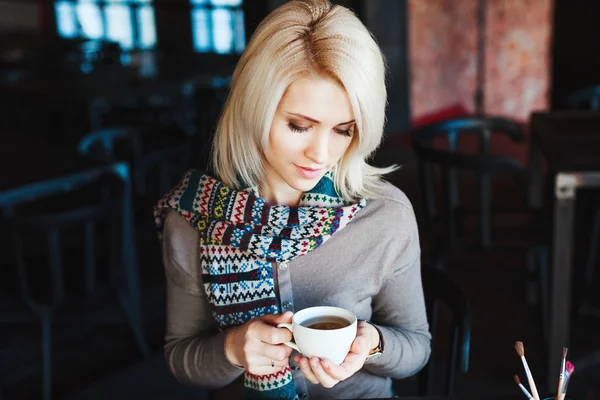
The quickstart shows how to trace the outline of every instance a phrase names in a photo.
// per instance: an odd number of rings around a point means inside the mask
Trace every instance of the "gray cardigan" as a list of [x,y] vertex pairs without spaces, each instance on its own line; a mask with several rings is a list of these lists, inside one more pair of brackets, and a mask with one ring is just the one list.
[[[413,210],[407,197],[397,188],[388,183],[381,198],[371,200],[350,223],[313,252],[295,259],[288,264],[273,265],[279,299],[283,309],[295,311],[311,306],[330,305],[346,308],[378,327],[383,336],[385,350],[382,356],[365,364],[362,370],[329,390],[306,380],[291,358],[290,363],[298,394],[305,398],[380,398],[391,397],[391,378],[405,378],[418,372],[426,363],[430,354],[430,335],[426,317],[420,271],[420,251],[417,226]],[[165,354],[170,370],[180,382],[212,389],[225,388],[223,395],[230,399],[242,397],[243,382],[240,378],[245,370],[229,363],[224,354],[225,331],[219,332],[211,314],[210,305],[206,298],[201,277],[198,232],[172,210],[166,217],[163,246],[163,257],[167,279],[167,324]]]

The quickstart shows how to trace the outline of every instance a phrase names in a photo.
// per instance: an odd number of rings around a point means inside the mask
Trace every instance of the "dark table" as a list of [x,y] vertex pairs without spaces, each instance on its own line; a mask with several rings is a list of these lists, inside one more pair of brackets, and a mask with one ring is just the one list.
[[554,207],[552,250],[552,260],[550,284],[549,319],[547,378],[549,390],[555,389],[555,379],[559,370],[561,347],[569,345],[571,301],[571,286],[573,270],[573,233],[577,190],[583,188],[600,188],[600,113],[587,111],[561,111],[563,112],[533,113],[531,120],[532,141],[530,159],[530,206],[538,208],[542,206],[542,153],[547,160],[554,180]]

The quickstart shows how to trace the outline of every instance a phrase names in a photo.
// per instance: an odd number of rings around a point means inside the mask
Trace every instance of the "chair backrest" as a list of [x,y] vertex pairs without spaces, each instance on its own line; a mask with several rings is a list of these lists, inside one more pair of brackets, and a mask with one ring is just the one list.
[[[78,148],[80,153],[108,162],[123,161],[128,162],[131,166],[135,192],[142,198],[148,195],[147,186],[152,186],[151,202],[154,202],[175,184],[189,166],[189,140],[187,140],[185,132],[179,130],[175,131],[144,131],[140,129],[127,127],[116,127],[99,130],[89,133],[80,141]],[[152,179],[153,175],[157,175],[157,179]],[[155,181],[155,185],[147,183]]]
[[[89,133],[82,138],[78,145],[78,153],[95,158],[99,160],[109,162],[126,161],[133,165],[138,162],[142,155],[142,147],[140,133],[137,129],[126,127],[114,127],[94,131]],[[119,145],[127,149],[127,154],[119,153],[118,149]]]
[[[64,302],[66,295],[73,289],[66,289],[73,273],[81,273],[83,281],[74,285],[85,289],[84,296],[94,296],[99,278],[117,280],[120,266],[137,264],[131,219],[130,183],[126,166],[121,164],[121,168],[90,177],[89,181],[63,185],[64,191],[59,188],[53,193],[29,203],[13,208],[8,216],[4,227],[10,239],[19,290],[24,301],[35,312],[41,314],[57,309]],[[100,257],[110,268],[96,269],[96,263]],[[66,273],[66,268],[73,266],[77,267]],[[99,250],[99,242],[106,246]],[[47,280],[39,279],[46,274]]]
[[[471,319],[469,303],[464,293],[458,285],[443,272],[423,263],[422,268],[422,280],[428,319],[432,336],[432,351],[429,363],[417,376],[419,396],[431,395],[433,391],[434,372],[436,368],[436,354],[439,349],[444,347],[444,343],[438,341],[443,335],[436,335],[438,326],[438,313],[445,310],[451,314],[450,323],[451,332],[447,345],[449,356],[446,362],[443,395],[448,396],[452,394],[457,370],[463,373],[468,372],[470,347],[470,323]],[[442,303],[445,307],[437,307]]]
[[[486,249],[491,243],[491,202],[492,194],[491,175],[499,173],[509,174],[523,182],[526,178],[525,169],[521,163],[509,157],[491,154],[492,135],[500,134],[505,135],[513,142],[523,142],[526,138],[519,123],[507,119],[495,118],[472,117],[449,120],[421,127],[411,132],[411,143],[417,154],[419,161],[419,175],[426,228],[431,228],[434,219],[442,214],[438,212],[436,190],[437,169],[442,176],[442,199],[444,206],[443,214],[450,247],[454,249],[458,244],[458,239],[456,215],[461,205],[459,186],[459,170],[468,170],[476,173],[478,177],[479,227],[480,245]],[[479,143],[477,154],[461,152],[459,145],[460,134],[475,133]],[[445,140],[446,148],[438,145]]]

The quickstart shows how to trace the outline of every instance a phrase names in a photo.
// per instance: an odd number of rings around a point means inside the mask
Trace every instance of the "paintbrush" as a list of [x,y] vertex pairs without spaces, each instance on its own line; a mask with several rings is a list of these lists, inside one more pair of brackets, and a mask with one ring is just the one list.
[[566,358],[568,350],[565,346],[562,349],[562,356],[560,372],[558,384],[557,392],[555,400],[560,400],[561,395],[563,390],[564,383],[565,369]]
[[564,400],[570,380],[572,374],[574,370],[574,365],[570,362],[566,362],[565,374],[563,388],[562,386],[560,400]]
[[524,353],[524,346],[522,342],[516,341],[515,348],[522,361],[524,367],[531,391],[535,400],[540,400],[540,398],[531,372],[528,366]]
[[519,375],[514,375],[514,379],[515,381],[522,391],[527,397],[530,400],[534,399],[533,397],[526,388],[522,385],[518,376]]

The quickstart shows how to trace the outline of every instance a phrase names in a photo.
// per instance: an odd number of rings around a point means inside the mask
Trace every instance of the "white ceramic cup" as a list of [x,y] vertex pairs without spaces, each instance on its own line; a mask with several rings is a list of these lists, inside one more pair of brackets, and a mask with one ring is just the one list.
[[[356,336],[357,328],[357,318],[352,312],[342,308],[326,306],[320,306],[303,309],[295,313],[292,319],[292,324],[284,323],[278,324],[278,327],[284,327],[291,331],[295,342],[285,342],[286,345],[295,349],[306,357],[317,357],[321,359],[327,359],[338,365],[342,363],[347,355]],[[327,320],[327,317],[341,318],[347,321],[348,325],[342,328],[325,330],[326,329],[313,329],[303,325],[309,322]]]

